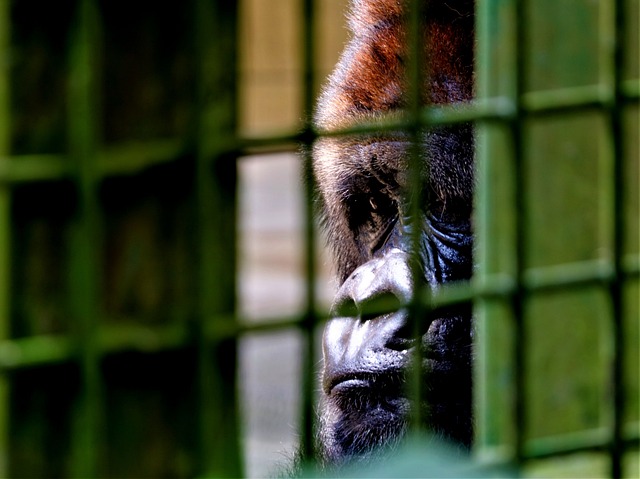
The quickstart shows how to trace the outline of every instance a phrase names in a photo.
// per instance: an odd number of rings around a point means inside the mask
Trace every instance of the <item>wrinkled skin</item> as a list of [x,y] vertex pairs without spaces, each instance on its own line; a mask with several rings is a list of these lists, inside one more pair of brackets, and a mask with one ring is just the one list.
[[[421,136],[425,155],[421,180],[424,191],[424,204],[418,216],[407,214],[409,139],[404,133],[320,138],[313,148],[314,168],[323,223],[341,284],[333,308],[335,317],[328,322],[323,337],[322,407],[318,445],[323,461],[329,465],[367,458],[381,446],[392,445],[403,436],[412,406],[406,390],[406,376],[414,348],[421,348],[424,383],[425,425],[435,433],[468,448],[472,435],[471,386],[471,308],[465,305],[439,310],[424,319],[420,337],[413,337],[405,305],[417,287],[409,265],[410,233],[417,227],[420,231],[420,282],[434,289],[445,283],[469,279],[472,269],[473,130],[467,125],[432,129]],[[353,0],[350,23],[353,36],[320,99],[315,120],[318,127],[330,131],[402,112],[407,103],[404,88],[405,40],[402,2],[387,0]],[[445,104],[469,101],[473,96],[473,0],[432,0],[427,3],[425,18],[425,53],[430,59],[430,70],[425,76],[423,104]],[[396,299],[398,309],[378,316],[361,314],[368,304],[380,298]]]

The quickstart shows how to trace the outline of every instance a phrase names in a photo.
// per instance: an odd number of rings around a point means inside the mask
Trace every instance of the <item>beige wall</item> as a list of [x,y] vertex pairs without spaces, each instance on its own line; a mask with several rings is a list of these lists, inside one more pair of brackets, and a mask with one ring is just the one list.
[[[241,126],[244,134],[263,134],[295,129],[299,125],[303,114],[301,110],[301,9],[299,0],[246,0],[242,3],[240,37],[241,46],[240,63]],[[317,60],[317,83],[321,83],[333,67],[347,38],[345,14],[347,0],[318,0],[316,4]]]
[[[304,196],[300,158],[290,153],[247,157],[239,161],[239,304],[242,317],[252,322],[267,321],[271,318],[288,317],[299,313],[304,306],[303,204]],[[242,134],[249,135],[293,131],[301,125],[302,111],[300,0],[246,0],[242,2],[240,35],[241,49],[240,68],[241,122]],[[278,474],[278,467],[289,462],[295,453],[298,437],[297,428],[300,406],[300,355],[304,342],[296,329],[264,334],[251,334],[242,338],[240,348],[240,378],[242,394],[243,439],[247,477],[272,477]],[[347,37],[345,25],[345,0],[317,0],[316,25],[317,37],[317,85],[321,83],[333,67]],[[331,279],[329,259],[319,244],[317,299],[320,307],[328,309],[336,285]]]

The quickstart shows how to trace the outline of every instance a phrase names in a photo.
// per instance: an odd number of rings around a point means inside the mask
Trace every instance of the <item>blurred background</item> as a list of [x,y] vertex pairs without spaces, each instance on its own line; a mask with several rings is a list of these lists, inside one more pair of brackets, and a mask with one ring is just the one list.
[[[79,193],[73,183],[73,160],[65,156],[84,126],[74,124],[74,82],[83,82],[82,74],[92,75],[90,97],[93,144],[102,154],[96,201],[100,214],[93,261],[98,274],[96,308],[100,322],[128,344],[124,352],[99,363],[107,385],[101,392],[107,417],[108,452],[101,456],[101,471],[107,475],[137,477],[184,476],[193,473],[192,420],[187,417],[195,380],[182,371],[192,369],[189,357],[163,342],[163,326],[188,323],[194,302],[194,269],[193,182],[187,145],[193,135],[194,80],[198,70],[194,56],[193,2],[96,1],[98,22],[89,18],[87,32],[77,32],[82,2],[0,1],[0,45],[3,155],[13,155],[12,161],[0,160],[11,188],[3,188],[5,262],[2,267],[3,319],[4,337],[19,340],[0,348],[5,363],[19,362],[8,378],[0,438],[0,475],[35,477],[66,475],[72,471],[74,440],[73,412],[81,374],[68,359],[76,354],[60,339],[74,331],[72,295],[87,295],[73,277],[88,259],[78,257],[78,242],[74,242]],[[246,322],[257,323],[299,314],[304,302],[304,281],[302,160],[293,144],[288,152],[245,156],[238,160],[237,258],[237,296],[238,312]],[[264,136],[301,130],[304,121],[301,4],[295,0],[247,0],[239,4],[237,65],[229,64],[228,79],[236,83],[238,104],[238,136]],[[246,453],[245,473],[252,477],[264,476],[291,461],[298,444],[301,335],[296,328],[243,336],[238,345],[242,427],[241,443]],[[319,85],[335,63],[346,38],[344,0],[322,0],[317,7],[316,81]],[[328,260],[320,250],[318,292],[326,307],[333,293]],[[89,45],[84,73],[73,70],[82,67],[82,41]]]

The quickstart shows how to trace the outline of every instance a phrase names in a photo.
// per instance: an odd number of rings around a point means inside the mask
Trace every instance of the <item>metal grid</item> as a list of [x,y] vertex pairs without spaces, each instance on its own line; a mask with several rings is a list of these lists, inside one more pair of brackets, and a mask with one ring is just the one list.
[[[193,30],[197,71],[195,102],[195,128],[190,138],[150,143],[116,151],[105,151],[98,142],[95,97],[101,23],[96,0],[78,0],[71,42],[68,123],[69,150],[66,155],[12,156],[9,137],[10,113],[10,89],[8,61],[0,66],[0,171],[3,179],[0,191],[0,286],[1,338],[0,427],[1,475],[10,474],[8,421],[11,370],[69,362],[78,365],[80,384],[73,414],[70,475],[87,477],[101,475],[101,435],[105,404],[100,364],[104,358],[132,350],[158,352],[182,348],[195,351],[197,371],[196,474],[206,476],[242,476],[242,460],[239,442],[235,360],[238,336],[251,331],[299,327],[306,337],[303,363],[301,443],[303,455],[313,457],[314,329],[324,314],[317,311],[315,296],[313,196],[309,156],[304,158],[306,169],[306,306],[299,316],[265,324],[247,325],[235,315],[235,159],[239,154],[264,150],[293,150],[299,143],[310,145],[317,135],[309,122],[299,132],[279,137],[237,138],[236,43],[237,3],[223,0],[193,0]],[[606,82],[593,87],[579,87],[561,91],[525,92],[527,0],[478,1],[479,69],[479,98],[473,105],[421,109],[416,101],[407,122],[358,127],[335,135],[403,128],[416,132],[429,127],[473,121],[480,125],[501,125],[509,131],[515,200],[514,275],[506,278],[483,268],[483,257],[494,242],[483,227],[493,216],[484,183],[491,168],[491,154],[479,151],[478,244],[480,268],[472,283],[445,288],[436,295],[423,291],[416,296],[416,307],[428,310],[456,302],[475,301],[480,309],[488,302],[505,300],[514,322],[512,349],[515,395],[513,452],[497,459],[519,465],[531,459],[585,450],[604,449],[609,452],[611,477],[622,477],[622,451],[638,442],[638,433],[623,434],[624,386],[623,283],[639,275],[638,261],[623,262],[622,243],[625,234],[622,106],[639,102],[639,81],[622,81],[626,3],[622,0],[606,2],[611,18],[602,32],[611,38]],[[98,196],[100,182],[112,176],[132,175],[150,166],[187,156],[193,158],[197,235],[196,270],[196,310],[189,322],[155,327],[102,325],[98,308],[100,235],[104,216]],[[607,113],[612,161],[608,179],[613,194],[605,206],[613,219],[611,260],[536,271],[525,268],[524,253],[528,236],[525,205],[526,187],[522,165],[526,142],[523,133],[523,119],[585,110],[600,109]],[[593,437],[586,435],[549,444],[527,442],[523,433],[528,399],[524,393],[526,341],[522,318],[525,299],[534,291],[579,288],[589,284],[604,284],[608,288],[613,336],[611,423],[604,435]],[[10,299],[11,214],[10,207],[13,185],[41,181],[73,181],[77,194],[73,233],[72,283],[70,316],[75,327],[69,334],[12,338],[9,331]],[[490,87],[496,75],[491,67],[492,31],[499,27],[497,11],[506,12],[513,26],[509,40],[513,43],[509,96],[493,97]],[[303,104],[306,112],[312,111],[316,89],[313,81],[315,64],[314,0],[302,0],[302,62]],[[10,51],[10,1],[0,2],[0,52]],[[480,316],[480,358],[487,352],[482,333],[492,318]],[[495,444],[483,440],[482,416],[478,432],[480,457]],[[488,406],[482,404],[483,383],[489,381],[479,366],[480,412],[486,415]],[[413,392],[419,395],[420,381],[415,380]],[[410,2],[417,12],[420,1]],[[413,72],[422,71],[417,61]],[[421,84],[416,76],[410,84]]]
[[[609,477],[623,477],[622,459],[625,448],[638,443],[638,431],[623,431],[623,412],[625,408],[625,352],[623,315],[625,302],[634,299],[623,296],[623,284],[638,275],[638,263],[623,262],[623,240],[625,236],[625,195],[623,107],[638,100],[638,81],[623,81],[625,24],[628,19],[625,9],[630,5],[623,1],[612,1],[602,5],[605,20],[600,34],[611,40],[606,55],[603,80],[598,86],[569,88],[558,91],[527,92],[528,67],[527,51],[529,1],[521,0],[501,5],[485,2],[479,13],[480,37],[496,28],[495,18],[505,11],[514,28],[503,39],[514,45],[509,63],[514,68],[508,73],[508,94],[500,98],[490,98],[491,82],[497,81],[490,71],[483,71],[491,61],[490,41],[480,52],[479,102],[495,112],[488,113],[508,129],[509,152],[511,165],[510,181],[513,186],[512,209],[513,235],[507,242],[512,241],[513,276],[508,278],[493,277],[483,260],[487,260],[487,249],[495,239],[485,236],[481,226],[478,235],[481,268],[474,281],[480,286],[480,307],[491,295],[501,296],[507,300],[513,325],[511,352],[514,375],[513,393],[515,397],[512,418],[514,429],[512,460],[518,465],[533,459],[591,450],[606,450],[610,460]],[[525,429],[528,400],[526,389],[526,361],[528,345],[524,321],[526,300],[534,293],[545,291],[565,291],[597,284],[603,286],[608,292],[612,347],[613,351],[609,377],[613,390],[609,407],[610,424],[598,434],[583,433],[552,440],[526,440]],[[555,115],[579,113],[590,110],[601,110],[606,116],[610,163],[603,182],[614,194],[599,197],[604,209],[612,220],[610,260],[576,263],[560,267],[534,269],[526,267],[526,251],[531,232],[528,228],[527,191],[524,169],[524,160],[527,144],[525,121],[529,118],[551,118]],[[478,214],[481,225],[486,224],[496,212],[489,211],[489,186],[479,187]],[[491,171],[492,154],[484,150],[479,156],[479,175],[486,180]],[[479,327],[485,329],[490,318],[484,317]],[[481,442],[481,448],[492,441]],[[481,122],[493,119],[484,117]]]

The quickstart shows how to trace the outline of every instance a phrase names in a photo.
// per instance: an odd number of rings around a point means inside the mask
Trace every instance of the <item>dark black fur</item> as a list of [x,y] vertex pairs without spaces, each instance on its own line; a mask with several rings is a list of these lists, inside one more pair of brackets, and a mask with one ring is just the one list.
[[[471,310],[466,305],[439,312],[427,321],[422,339],[409,335],[405,309],[379,317],[362,317],[359,312],[363,305],[379,296],[394,295],[402,302],[409,298],[414,287],[407,263],[407,232],[418,226],[423,231],[420,251],[425,283],[436,289],[438,284],[470,278],[472,257],[471,215],[473,191],[473,131],[470,125],[434,129],[424,134],[425,167],[422,180],[425,191],[425,206],[418,218],[409,218],[405,212],[409,140],[403,133],[322,138],[313,146],[314,168],[325,229],[341,285],[335,304],[336,317],[326,327],[324,341],[323,397],[319,446],[325,464],[335,464],[366,458],[380,447],[390,447],[403,436],[411,406],[404,387],[411,349],[422,348],[426,396],[426,425],[438,434],[468,447],[472,436],[471,399]],[[403,1],[392,0],[353,0],[350,21],[353,36],[319,101],[315,122],[319,129],[332,130],[372,121],[383,115],[401,115],[407,101],[404,88],[406,64]],[[422,100],[426,105],[469,101],[473,96],[473,0],[425,0],[425,53],[430,61]]]

